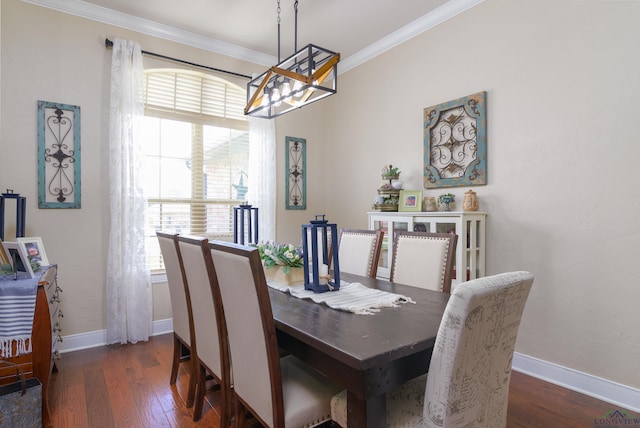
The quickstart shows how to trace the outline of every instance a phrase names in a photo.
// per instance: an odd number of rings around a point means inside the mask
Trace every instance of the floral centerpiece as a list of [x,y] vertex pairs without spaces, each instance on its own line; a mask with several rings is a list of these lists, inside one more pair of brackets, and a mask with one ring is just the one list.
[[269,279],[279,282],[284,282],[290,285],[295,285],[304,282],[303,256],[303,252],[302,248],[291,244],[286,244],[269,241],[264,242],[260,242],[257,246],[259,254],[265,268],[265,276]]

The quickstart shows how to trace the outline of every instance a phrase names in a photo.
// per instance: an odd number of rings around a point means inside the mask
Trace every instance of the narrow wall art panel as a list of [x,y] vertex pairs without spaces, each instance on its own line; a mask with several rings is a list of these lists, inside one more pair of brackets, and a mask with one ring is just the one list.
[[487,129],[486,106],[486,91],[478,93],[424,109],[424,188],[456,187],[487,184]]
[[306,139],[292,137],[286,136],[286,147],[286,209],[291,210],[306,210]]
[[42,101],[38,101],[38,208],[81,208],[81,184],[80,139],[80,107],[71,105]]

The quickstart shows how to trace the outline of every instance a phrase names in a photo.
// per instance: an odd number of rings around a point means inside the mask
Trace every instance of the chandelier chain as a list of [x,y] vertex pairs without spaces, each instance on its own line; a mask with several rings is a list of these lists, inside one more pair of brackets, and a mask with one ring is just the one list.
[[280,24],[281,20],[280,15],[281,9],[280,4],[280,0],[277,0],[277,23],[278,51],[278,64],[281,60],[280,41]]
[[297,19],[298,15],[298,0],[295,0],[294,4],[295,16],[294,38],[294,52],[298,52],[297,45],[297,38],[298,30],[297,32],[298,23]]

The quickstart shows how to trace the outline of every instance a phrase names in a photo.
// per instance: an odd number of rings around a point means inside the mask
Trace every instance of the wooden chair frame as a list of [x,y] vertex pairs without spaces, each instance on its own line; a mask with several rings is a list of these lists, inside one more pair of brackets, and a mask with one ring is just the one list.
[[390,271],[390,281],[394,283],[394,280],[399,239],[403,236],[411,236],[429,238],[448,239],[449,243],[447,250],[445,271],[440,286],[442,292],[451,293],[451,286],[453,275],[453,271],[455,260],[455,253],[458,236],[456,234],[446,233],[415,232],[403,231],[395,232],[394,241],[394,247],[392,261],[392,265]]
[[230,375],[231,371],[226,323],[221,302],[221,296],[209,247],[209,242],[207,238],[191,236],[179,236],[178,241],[200,247],[202,252],[207,272],[213,300],[213,304],[216,309],[215,314],[218,332],[221,366],[222,373],[218,376],[215,372],[197,357],[192,370],[197,373],[197,383],[194,408],[193,420],[198,421],[201,417],[205,395],[207,372],[213,377],[221,389],[221,413],[220,428],[226,428],[231,425],[232,403],[231,379]]
[[[268,365],[271,377],[271,394],[273,406],[273,416],[274,426],[284,428],[285,421],[283,388],[279,353],[275,325],[268,288],[264,275],[262,263],[257,249],[230,243],[210,242],[210,249],[229,253],[248,258],[251,268],[262,321],[262,327],[265,339],[268,359]],[[264,426],[268,426],[238,394],[234,391],[236,426],[243,427],[245,419],[245,409]],[[218,289],[218,294],[220,294],[219,284],[216,280],[215,285]]]
[[357,229],[350,229],[346,228],[340,230],[338,249],[342,240],[343,234],[356,234],[375,235],[375,239],[374,244],[372,251],[370,255],[369,264],[369,270],[368,277],[372,278],[376,278],[383,240],[384,236],[384,232],[381,230]]
[[[177,333],[173,331],[173,350],[172,365],[170,379],[170,385],[174,385],[176,382],[180,362],[187,361],[191,361],[188,392],[186,403],[186,408],[191,408],[194,404],[197,376],[195,370],[195,364],[198,360],[196,352],[196,344],[191,303],[188,284],[178,242],[178,234],[159,231],[155,233],[159,239],[166,239],[171,240],[175,248],[178,260],[186,302],[189,331],[189,343]],[[188,355],[184,355],[185,348],[188,352]]]

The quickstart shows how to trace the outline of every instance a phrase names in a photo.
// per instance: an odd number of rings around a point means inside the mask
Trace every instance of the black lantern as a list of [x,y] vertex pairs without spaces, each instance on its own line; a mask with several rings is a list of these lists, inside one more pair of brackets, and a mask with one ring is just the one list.
[[239,207],[234,207],[234,242],[245,246],[245,239],[247,240],[246,244],[258,244],[258,208],[246,203],[238,206]]
[[[302,224],[302,237],[305,289],[319,293],[329,291],[337,291],[340,287],[340,277],[338,255],[337,225],[329,223],[325,220],[324,215],[316,215],[315,220],[311,220],[309,224]],[[333,280],[328,276],[329,254],[329,232],[331,237],[331,242],[334,247],[332,252]],[[319,235],[321,240],[319,244],[318,240]],[[319,257],[319,252],[322,256],[321,260]],[[311,240],[309,244],[309,236]]]
[[16,230],[15,237],[25,237],[26,209],[26,197],[22,196],[10,189],[7,189],[6,193],[2,193],[0,197],[0,240],[5,240],[4,232],[5,214],[5,199],[16,199]]

